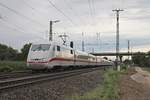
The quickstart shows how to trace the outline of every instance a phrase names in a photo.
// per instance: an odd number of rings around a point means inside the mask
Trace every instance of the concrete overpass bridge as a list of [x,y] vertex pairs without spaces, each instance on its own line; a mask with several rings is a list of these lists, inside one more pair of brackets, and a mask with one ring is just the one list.
[[[116,52],[105,52],[101,53],[89,53],[96,56],[116,56]],[[130,53],[126,52],[121,52],[120,51],[119,56],[128,56],[137,55],[137,52],[131,52],[133,53],[129,52]],[[141,55],[142,55],[142,54],[141,53]]]
[[[133,53],[129,52],[130,53],[126,52],[120,52],[119,55],[120,60],[122,61],[123,56],[130,56],[137,55],[141,54],[139,55],[148,54],[143,52],[144,53],[131,52]],[[89,53],[96,56],[116,56],[116,52],[105,52],[101,53]]]

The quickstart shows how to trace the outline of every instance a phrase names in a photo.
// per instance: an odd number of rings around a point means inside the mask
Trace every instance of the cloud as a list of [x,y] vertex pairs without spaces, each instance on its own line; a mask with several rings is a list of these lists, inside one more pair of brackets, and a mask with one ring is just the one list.
[[[53,32],[58,33],[68,33],[70,40],[74,40],[77,44],[81,44],[82,37],[81,33],[84,32],[85,34],[85,39],[86,43],[90,43],[97,44],[96,37],[96,33],[99,32],[101,33],[101,40],[102,44],[109,43],[111,42],[114,45],[102,45],[101,51],[108,51],[115,50],[115,42],[116,22],[115,13],[111,10],[117,8],[122,8],[125,10],[120,13],[120,37],[121,49],[126,47],[125,41],[129,39],[133,41],[133,45],[137,46],[146,45],[150,42],[150,32],[149,28],[150,24],[150,11],[149,0],[110,0],[90,0],[91,4],[88,3],[88,0],[50,0],[56,7],[55,9],[50,3],[49,5],[48,0],[29,0],[31,1],[23,0],[15,0],[11,1],[5,0],[1,0],[0,3],[1,3],[14,10],[19,14],[15,13],[9,9],[2,6],[0,6],[0,28],[1,26],[0,33],[1,37],[0,38],[0,43],[9,44],[15,48],[20,49],[24,43],[29,42],[40,41],[44,39],[42,38],[48,37],[49,23],[50,20],[55,20],[59,19],[61,21],[53,25]],[[96,52],[100,50],[95,46],[87,46],[87,50],[91,50],[88,48],[95,48]],[[77,45],[77,49],[81,49],[81,45]],[[55,37],[57,41],[57,34]],[[66,16],[62,15],[63,12]],[[62,12],[58,11],[58,8]]]

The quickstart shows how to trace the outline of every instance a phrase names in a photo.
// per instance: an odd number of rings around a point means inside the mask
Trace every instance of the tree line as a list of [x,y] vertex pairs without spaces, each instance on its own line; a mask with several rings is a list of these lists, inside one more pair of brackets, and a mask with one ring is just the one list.
[[31,43],[27,44],[26,44],[21,48],[21,52],[17,52],[19,51],[9,46],[2,44],[0,44],[0,60],[2,61],[6,60],[5,61],[7,60],[12,61],[22,61],[27,59],[28,52],[31,45]]
[[144,67],[150,67],[150,51],[146,53],[141,52],[137,52],[137,54],[133,56],[132,55],[132,59],[133,63],[139,66]]

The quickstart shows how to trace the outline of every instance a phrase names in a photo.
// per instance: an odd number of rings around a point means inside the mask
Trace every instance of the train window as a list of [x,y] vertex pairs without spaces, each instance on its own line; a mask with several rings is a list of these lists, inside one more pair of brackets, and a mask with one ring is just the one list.
[[60,51],[60,46],[57,46],[57,51]]
[[50,44],[38,44],[36,45],[32,45],[31,51],[45,51],[49,50],[50,46]]
[[73,54],[73,50],[70,50],[70,53]]

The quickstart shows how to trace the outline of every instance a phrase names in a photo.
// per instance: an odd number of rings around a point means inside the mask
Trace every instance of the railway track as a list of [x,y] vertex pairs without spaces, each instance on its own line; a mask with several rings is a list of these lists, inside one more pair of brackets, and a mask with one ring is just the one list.
[[32,73],[31,71],[18,71],[16,72],[4,73],[0,73],[0,80],[4,79],[13,78],[21,77],[29,75],[33,74]]
[[9,79],[1,80],[0,83],[0,91],[1,91],[17,87],[31,84],[45,81],[50,80],[54,80],[63,78],[77,75],[90,72],[97,70],[102,69],[101,67],[96,67],[98,68],[91,68],[81,69],[77,70],[69,71],[54,73],[50,73],[35,75],[22,77]]

